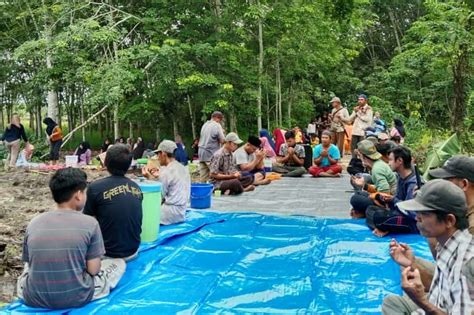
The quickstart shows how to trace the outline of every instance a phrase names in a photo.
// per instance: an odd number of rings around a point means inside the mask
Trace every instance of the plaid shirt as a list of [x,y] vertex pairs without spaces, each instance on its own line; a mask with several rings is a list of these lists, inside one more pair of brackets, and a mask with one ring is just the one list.
[[[471,314],[474,310],[474,284],[473,280],[474,268],[474,240],[471,234],[466,230],[458,230],[452,236],[443,246],[437,245],[436,268],[429,293],[429,301],[439,308],[450,314]],[[420,308],[415,314],[426,314]]]
[[[223,147],[216,152],[215,152],[213,156],[209,167],[210,173],[228,175],[232,174],[238,171],[235,164],[233,160],[233,154]],[[220,181],[211,178],[211,182],[214,186],[219,187]]]

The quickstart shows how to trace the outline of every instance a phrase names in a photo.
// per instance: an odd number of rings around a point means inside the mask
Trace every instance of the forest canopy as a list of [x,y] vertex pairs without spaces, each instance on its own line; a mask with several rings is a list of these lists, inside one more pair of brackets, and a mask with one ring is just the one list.
[[212,111],[219,110],[225,114],[226,130],[247,134],[257,132],[259,128],[305,126],[314,116],[328,109],[330,97],[339,96],[349,109],[355,105],[359,93],[367,94],[371,105],[389,121],[395,117],[403,118],[410,131],[408,142],[429,143],[435,135],[457,132],[472,147],[474,101],[472,69],[474,62],[473,4],[466,1],[302,0],[271,1],[259,0],[145,0],[97,0],[93,1],[63,0],[52,1],[0,0],[1,87],[0,108],[0,127],[4,127],[13,111],[22,113],[32,135],[38,139],[45,136],[40,122],[46,115],[58,120],[67,130],[72,130],[97,112],[104,109],[83,131],[83,138],[95,132],[101,137],[138,136],[160,139],[178,134],[189,140],[198,137],[200,127]]

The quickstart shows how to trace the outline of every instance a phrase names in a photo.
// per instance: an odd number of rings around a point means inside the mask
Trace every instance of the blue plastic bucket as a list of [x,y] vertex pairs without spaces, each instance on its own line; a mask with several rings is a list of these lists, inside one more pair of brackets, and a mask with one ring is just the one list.
[[191,186],[191,208],[202,209],[210,208],[211,204],[211,198],[213,190],[213,185],[211,184],[197,183],[192,183]]

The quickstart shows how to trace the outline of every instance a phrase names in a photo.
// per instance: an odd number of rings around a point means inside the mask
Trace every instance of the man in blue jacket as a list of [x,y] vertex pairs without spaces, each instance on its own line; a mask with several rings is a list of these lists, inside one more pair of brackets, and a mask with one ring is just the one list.
[[373,233],[377,236],[382,237],[390,233],[419,233],[416,225],[416,221],[414,213],[400,211],[397,206],[397,202],[413,199],[414,188],[417,184],[416,175],[411,163],[412,159],[410,150],[402,146],[398,146],[391,151],[389,155],[389,164],[392,170],[398,174],[397,191],[394,196],[381,194],[376,199],[379,205],[367,207],[366,216],[367,225],[373,229]]

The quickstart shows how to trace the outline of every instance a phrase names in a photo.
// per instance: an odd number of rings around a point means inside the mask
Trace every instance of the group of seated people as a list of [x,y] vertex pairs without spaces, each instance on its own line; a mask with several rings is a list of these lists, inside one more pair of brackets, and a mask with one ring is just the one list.
[[[105,164],[110,176],[93,182],[88,185],[86,172],[78,168],[66,168],[58,170],[51,178],[49,185],[53,197],[58,209],[38,215],[29,223],[24,238],[22,259],[25,264],[24,270],[18,281],[17,292],[28,306],[55,309],[79,307],[91,301],[106,296],[117,284],[125,272],[127,262],[137,257],[142,226],[142,201],[143,197],[139,184],[125,176],[132,162],[132,154],[125,144],[115,144],[107,148]],[[146,176],[161,182],[162,199],[160,223],[166,225],[184,221],[190,190],[190,174],[183,165],[175,160],[177,146],[175,142],[164,139],[155,151],[160,163],[160,169],[145,169]]]

